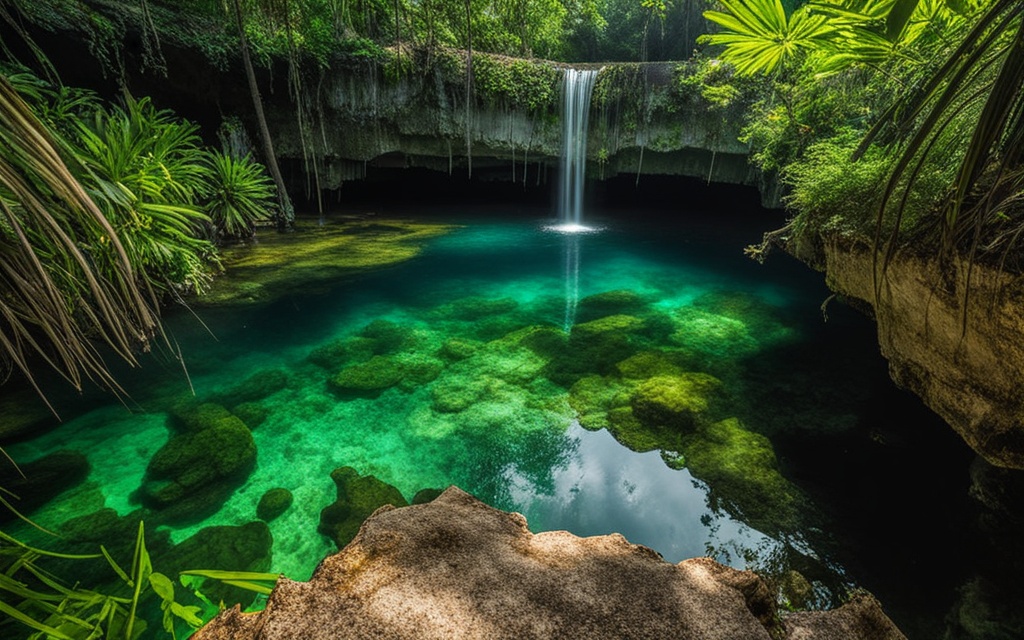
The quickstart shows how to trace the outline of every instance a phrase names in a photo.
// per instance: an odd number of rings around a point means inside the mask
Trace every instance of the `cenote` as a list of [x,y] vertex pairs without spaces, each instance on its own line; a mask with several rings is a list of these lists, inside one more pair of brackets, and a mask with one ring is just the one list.
[[[216,493],[172,516],[154,514],[151,531],[178,543],[208,526],[252,523],[264,492],[284,487],[295,497],[292,505],[270,522],[272,570],[303,581],[336,544],[317,531],[321,511],[336,499],[331,471],[344,467],[394,486],[407,501],[423,490],[457,485],[495,507],[523,513],[534,531],[564,529],[582,536],[617,532],[674,562],[701,555],[797,584],[784,591],[794,606],[827,609],[859,587],[874,593],[910,638],[935,637],[973,567],[968,557],[947,552],[973,544],[968,497],[970,451],[918,399],[898,390],[888,378],[870,319],[840,302],[830,303],[821,276],[784,254],[759,265],[742,253],[780,214],[760,208],[750,193],[713,208],[700,205],[703,183],[663,182],[659,197],[698,205],[625,205],[613,196],[586,213],[587,233],[553,231],[551,207],[533,202],[420,205],[378,202],[373,211],[359,206],[319,218],[300,218],[294,234],[260,233],[256,246],[237,250],[241,257],[275,249],[297,255],[318,242],[396,243],[412,250],[406,259],[387,267],[334,272],[276,265],[244,267],[247,288],[232,290],[231,268],[207,303],[166,317],[167,332],[182,352],[188,373],[163,353],[127,376],[125,404],[99,394],[57,402],[64,422],[39,437],[5,447],[13,458],[25,462],[57,450],[77,450],[90,462],[87,479],[32,514],[33,521],[56,531],[104,507],[124,516],[138,509],[147,466],[190,408],[209,403],[243,418],[256,444],[255,467],[228,494]],[[12,534],[43,545],[47,537],[12,523]],[[264,283],[275,295],[254,303],[253,283]]]
[[1024,426],[1024,250],[1024,10],[1007,0],[913,2],[544,0],[449,2],[13,0],[0,11],[0,638],[36,640],[384,637],[557,638],[1007,640],[1024,637]]

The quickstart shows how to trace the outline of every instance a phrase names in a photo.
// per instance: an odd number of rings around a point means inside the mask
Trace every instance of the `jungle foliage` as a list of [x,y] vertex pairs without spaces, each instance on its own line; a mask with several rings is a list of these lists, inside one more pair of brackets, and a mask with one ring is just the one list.
[[720,10],[705,15],[721,28],[701,39],[742,75],[761,76],[767,90],[746,124],[745,136],[754,149],[754,160],[765,170],[779,173],[789,187],[788,202],[797,214],[796,224],[831,225],[873,234],[882,272],[896,249],[913,241],[920,250],[936,249],[939,256],[962,255],[1020,269],[1017,241],[1024,230],[1024,161],[1021,144],[1024,131],[1024,4],[1007,0],[819,0],[788,10],[777,0],[720,0]]
[[248,158],[232,158],[203,146],[196,126],[154,106],[148,99],[126,96],[122,105],[106,105],[89,91],[50,84],[25,71],[6,69],[0,87],[2,101],[0,206],[4,215],[0,228],[0,301],[0,361],[7,370],[16,369],[31,381],[36,367],[45,363],[80,391],[87,380],[118,392],[119,387],[104,365],[103,349],[134,365],[158,332],[159,309],[166,301],[204,291],[217,267],[216,243],[229,237],[249,237],[255,224],[273,211],[273,199],[261,167]]

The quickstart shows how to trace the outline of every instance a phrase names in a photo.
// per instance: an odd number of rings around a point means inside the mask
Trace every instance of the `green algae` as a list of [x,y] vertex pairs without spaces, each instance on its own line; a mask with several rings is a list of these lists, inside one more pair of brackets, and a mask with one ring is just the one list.
[[331,478],[335,483],[337,494],[336,500],[321,511],[318,531],[332,540],[340,550],[356,536],[363,521],[379,508],[385,505],[403,507],[409,504],[397,488],[371,475],[361,475],[351,467],[341,467],[331,472]]
[[405,220],[389,220],[385,222],[354,220],[319,227],[314,221],[297,220],[294,231],[286,234],[263,234],[257,243],[223,249],[221,260],[224,273],[215,279],[209,291],[193,303],[200,305],[225,305],[266,303],[300,288],[308,292],[332,286],[342,279],[370,271],[396,265],[414,258],[422,251],[425,242],[455,229],[455,225],[437,224]]
[[690,430],[696,428],[709,409],[714,396],[720,390],[721,382],[712,376],[702,373],[689,372],[676,375],[661,375],[650,378],[637,385],[629,399],[634,415],[645,424],[668,426],[680,430]]
[[292,492],[285,488],[278,487],[267,490],[261,497],[257,505],[256,514],[259,519],[268,522],[272,521],[281,515],[292,505],[294,498]]
[[771,443],[765,436],[745,429],[739,419],[729,418],[703,427],[686,441],[683,451],[688,468],[694,476],[706,482],[709,487],[709,500],[741,518],[759,530],[770,532],[793,530],[797,524],[798,490],[780,474],[777,458]]

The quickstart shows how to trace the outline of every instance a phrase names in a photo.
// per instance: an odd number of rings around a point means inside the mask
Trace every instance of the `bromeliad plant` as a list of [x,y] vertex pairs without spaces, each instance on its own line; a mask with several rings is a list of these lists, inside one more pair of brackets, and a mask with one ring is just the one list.
[[210,281],[209,263],[216,256],[213,245],[200,237],[203,226],[209,223],[209,218],[200,208],[199,201],[206,185],[205,151],[201,148],[197,125],[177,120],[169,111],[156,109],[147,98],[136,100],[129,97],[124,107],[94,111],[90,117],[76,120],[75,136],[71,142],[86,170],[81,179],[113,225],[127,251],[130,260],[145,276],[149,287],[159,295],[185,288],[202,292]]
[[204,178],[203,209],[211,221],[216,237],[250,238],[254,233],[256,224],[274,219],[276,198],[274,183],[268,178],[263,167],[249,156],[239,158],[217,151],[209,151],[204,158],[207,173]]

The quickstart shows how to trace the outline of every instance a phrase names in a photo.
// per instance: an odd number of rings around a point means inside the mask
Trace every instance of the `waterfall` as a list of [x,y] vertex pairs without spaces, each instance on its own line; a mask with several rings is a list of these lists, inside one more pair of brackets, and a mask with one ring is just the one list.
[[582,228],[582,206],[586,159],[588,119],[591,95],[597,71],[591,70],[566,69],[563,84],[563,137],[560,184],[559,222],[567,230]]

